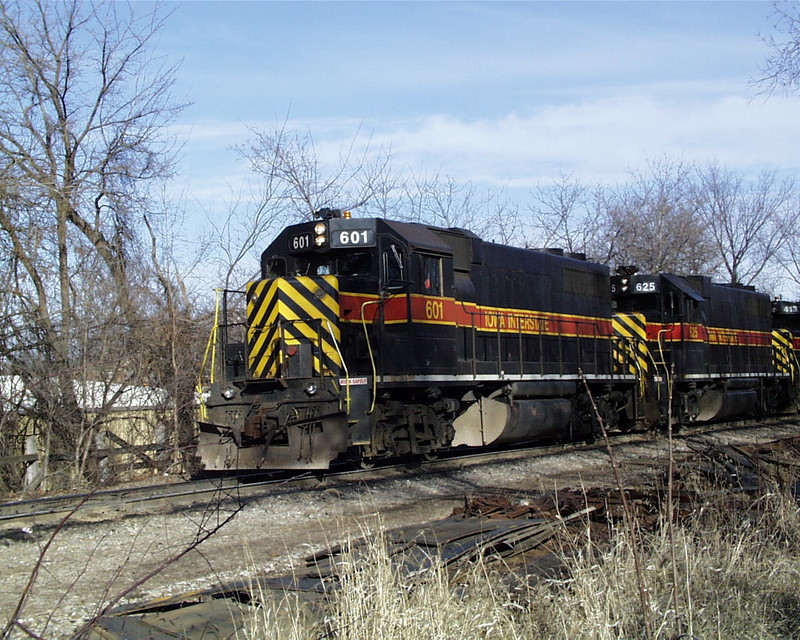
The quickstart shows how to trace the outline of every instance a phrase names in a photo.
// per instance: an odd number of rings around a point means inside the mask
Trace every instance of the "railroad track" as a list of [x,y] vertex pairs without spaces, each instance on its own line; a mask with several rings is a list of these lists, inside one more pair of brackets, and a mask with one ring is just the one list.
[[111,511],[115,509],[122,510],[124,506],[161,500],[178,499],[188,496],[201,496],[208,493],[230,490],[239,484],[233,479],[210,481],[194,481],[155,485],[143,487],[102,490],[85,493],[52,496],[4,503],[0,503],[0,522],[13,520],[68,513],[79,509],[84,511],[101,510]]
[[[363,481],[395,474],[405,474],[423,469],[431,472],[455,465],[532,454],[542,456],[574,451],[596,449],[600,444],[571,443],[563,445],[536,445],[500,451],[483,451],[466,454],[450,454],[431,460],[402,461],[363,469],[332,470],[323,474],[272,477],[256,481],[234,477],[224,477],[131,488],[112,489],[0,503],[0,523],[58,516],[73,512],[89,519],[120,513],[130,513],[153,508],[161,501],[175,505],[188,506],[227,499],[240,500],[268,490],[277,485],[287,485],[299,489],[305,485],[318,486],[323,482],[356,480]],[[623,436],[625,442],[646,436]]]
[[[285,474],[260,476],[254,481],[252,476],[215,478],[131,488],[121,488],[0,503],[0,525],[11,523],[15,526],[30,519],[40,523],[56,521],[71,513],[81,519],[99,519],[150,510],[163,503],[176,507],[188,507],[228,500],[239,501],[262,494],[280,486],[296,489],[318,487],[323,483],[363,481],[420,472],[437,472],[459,466],[533,455],[539,457],[606,449],[606,443],[601,439],[591,443],[519,446],[499,451],[482,451],[466,454],[450,453],[434,460],[399,461],[369,469],[344,469],[328,471],[323,475],[306,473],[294,476]],[[675,434],[676,440],[690,439],[733,430],[747,430],[756,426],[795,429],[800,433],[800,417],[792,416],[689,427],[685,427]],[[636,432],[610,438],[612,447],[665,437],[660,432]]]

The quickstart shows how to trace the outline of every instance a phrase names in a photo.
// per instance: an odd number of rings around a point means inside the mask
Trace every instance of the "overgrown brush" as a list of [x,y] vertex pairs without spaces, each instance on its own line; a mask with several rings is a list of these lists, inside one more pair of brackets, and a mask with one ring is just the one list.
[[506,590],[498,586],[498,581],[481,574],[484,567],[476,567],[467,575],[462,575],[457,584],[452,584],[447,570],[439,563],[433,562],[430,568],[416,575],[408,575],[392,563],[384,552],[382,542],[378,540],[371,544],[365,556],[350,556],[341,568],[341,587],[336,596],[327,621],[327,627],[332,636],[347,640],[378,638],[388,640],[414,638],[446,639],[463,638],[514,637],[515,622],[510,610],[505,606],[508,602]]
[[[688,521],[675,527],[675,554],[664,528],[643,538],[644,580],[649,593],[650,611],[644,613],[639,606],[635,569],[628,536],[616,534],[609,548],[598,554],[591,545],[566,560],[569,578],[562,582],[540,583],[531,590],[528,622],[531,637],[591,638],[597,640],[642,637],[643,617],[649,614],[658,638],[677,638],[680,629],[684,636],[707,639],[800,638],[800,521],[795,503],[778,495],[762,497],[758,512],[732,510],[722,505],[707,505]],[[680,576],[680,585],[673,585],[673,575]],[[678,561],[677,571],[673,572],[672,557]]]
[[[366,550],[344,554],[337,589],[332,591],[324,618],[311,627],[306,615],[293,631],[281,623],[281,638],[307,638],[428,640],[460,638],[485,638],[512,639],[559,638],[600,640],[643,637],[646,615],[658,638],[746,639],[800,639],[800,519],[795,501],[776,494],[767,494],[746,510],[730,508],[730,503],[704,505],[694,516],[675,527],[673,549],[666,528],[639,536],[640,555],[650,610],[642,611],[630,536],[617,530],[610,543],[600,549],[588,535],[577,552],[565,553],[563,579],[508,581],[506,571],[486,559],[455,576],[435,561],[427,570],[411,576],[391,562],[382,537],[373,537]],[[276,610],[292,602],[272,600],[260,614],[259,633],[248,637],[274,637],[270,629]],[[676,574],[681,584],[673,585]],[[674,572],[673,557],[679,564]]]

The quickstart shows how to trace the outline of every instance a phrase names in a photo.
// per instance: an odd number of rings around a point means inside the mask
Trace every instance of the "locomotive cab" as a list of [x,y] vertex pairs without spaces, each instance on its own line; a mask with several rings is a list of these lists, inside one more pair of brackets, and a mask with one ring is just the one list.
[[[363,412],[368,381],[358,369],[357,357],[349,362],[343,355],[352,337],[342,330],[342,285],[356,296],[376,291],[378,284],[377,243],[373,221],[349,221],[328,210],[318,220],[287,227],[263,253],[261,259],[261,278],[247,284],[244,292],[224,292],[221,321],[218,326],[219,352],[223,359],[201,411],[198,451],[207,471],[234,468],[326,468],[352,444],[349,429],[353,416]],[[238,318],[233,300],[239,300]]]

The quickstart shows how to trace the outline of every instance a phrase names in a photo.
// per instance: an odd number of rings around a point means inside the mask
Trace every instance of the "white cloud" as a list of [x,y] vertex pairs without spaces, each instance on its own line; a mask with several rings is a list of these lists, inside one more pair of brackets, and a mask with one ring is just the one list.
[[620,96],[540,108],[525,114],[517,113],[494,119],[469,120],[447,115],[436,115],[383,128],[372,140],[390,145],[400,163],[413,168],[423,166],[434,168],[460,179],[503,185],[526,186],[565,170],[573,171],[590,181],[607,181],[623,178],[627,170],[664,155],[697,162],[719,161],[740,172],[747,173],[766,167],[784,171],[797,171],[799,159],[796,149],[800,148],[799,100],[776,98],[757,102],[737,96],[724,96],[709,100],[672,100],[629,94]]
[[351,119],[293,120],[283,123],[265,121],[249,123],[208,120],[196,123],[182,132],[187,137],[185,186],[180,187],[207,212],[223,214],[248,175],[248,167],[230,147],[252,138],[252,128],[268,132],[280,125],[313,137],[316,156],[322,163],[335,166],[343,152],[354,143],[354,159],[366,150],[392,149],[395,171],[436,172],[492,188],[527,189],[569,171],[588,183],[611,183],[626,179],[629,170],[643,167],[646,162],[663,156],[702,163],[717,161],[738,172],[753,175],[765,168],[791,173],[799,170],[800,126],[800,99],[774,97],[768,100],[751,100],[736,94],[704,94],[674,85],[669,92],[666,87],[547,105],[494,118],[470,119],[442,113],[414,119],[362,121]]
[[220,141],[243,139],[250,135],[248,126],[245,122],[216,119],[200,119],[190,122],[177,124],[171,127],[170,132],[179,139],[189,140],[194,144],[211,141],[218,145]]

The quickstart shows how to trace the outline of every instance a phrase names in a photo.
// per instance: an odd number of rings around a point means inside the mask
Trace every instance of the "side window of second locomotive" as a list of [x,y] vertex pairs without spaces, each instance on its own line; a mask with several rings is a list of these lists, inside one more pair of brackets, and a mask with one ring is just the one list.
[[422,279],[422,292],[429,295],[442,296],[442,262],[441,258],[426,255],[422,255],[421,273]]

